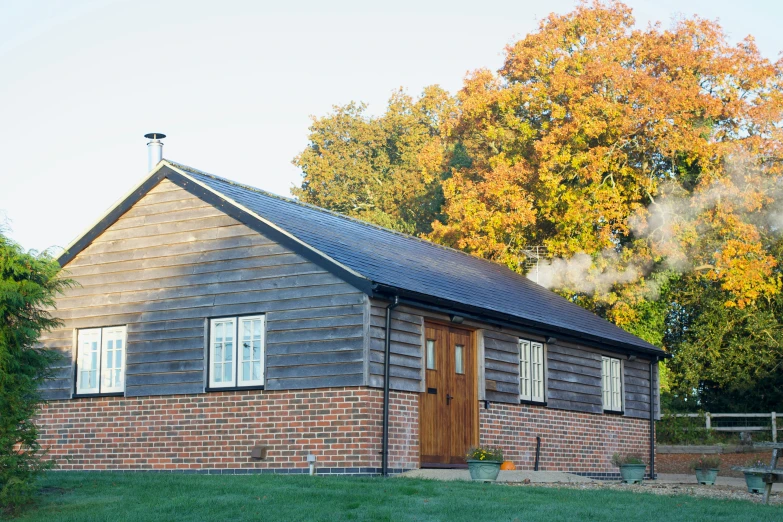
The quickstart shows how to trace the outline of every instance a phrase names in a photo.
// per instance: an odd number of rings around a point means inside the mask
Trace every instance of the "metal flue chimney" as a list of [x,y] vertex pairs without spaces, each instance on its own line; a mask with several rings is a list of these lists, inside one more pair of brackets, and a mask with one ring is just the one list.
[[155,167],[162,159],[162,152],[163,144],[160,140],[166,137],[166,135],[161,133],[149,133],[144,136],[150,140],[147,144],[148,148],[148,171],[152,171]]

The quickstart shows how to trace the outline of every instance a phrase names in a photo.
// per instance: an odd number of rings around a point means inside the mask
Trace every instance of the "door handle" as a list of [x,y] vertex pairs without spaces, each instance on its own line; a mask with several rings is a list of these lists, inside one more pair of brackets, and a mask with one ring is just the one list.
[[454,397],[449,394],[448,393],[446,397],[447,401],[447,405],[449,405],[451,400],[454,398]]

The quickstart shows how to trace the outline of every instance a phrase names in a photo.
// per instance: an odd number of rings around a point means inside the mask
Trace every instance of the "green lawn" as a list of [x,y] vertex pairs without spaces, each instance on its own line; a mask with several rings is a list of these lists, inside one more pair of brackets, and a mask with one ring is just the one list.
[[54,472],[41,479],[42,495],[37,506],[26,511],[18,520],[63,521],[80,521],[209,520],[417,520],[538,520],[549,522],[560,520],[641,520],[648,521],[697,520],[783,520],[783,508],[740,501],[721,501],[680,496],[670,497],[627,492],[521,487],[463,482],[444,482],[404,479],[256,475],[230,476]]

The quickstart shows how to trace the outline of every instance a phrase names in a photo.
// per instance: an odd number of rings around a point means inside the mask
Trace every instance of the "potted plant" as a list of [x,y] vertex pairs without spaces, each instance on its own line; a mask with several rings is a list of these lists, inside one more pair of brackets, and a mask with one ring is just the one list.
[[697,482],[704,485],[714,485],[718,474],[721,461],[720,457],[716,456],[711,456],[703,455],[691,464],[692,469],[695,471]]
[[615,466],[619,467],[621,476],[624,482],[628,484],[640,484],[643,482],[646,465],[643,459],[637,454],[622,455],[616,452],[612,457],[611,461]]
[[502,448],[496,447],[487,447],[479,446],[470,449],[466,456],[466,459],[470,474],[472,480],[487,481],[495,481],[500,471],[500,467],[504,460]]
[[766,469],[766,465],[761,460],[753,459],[745,463],[745,467],[751,469],[745,469],[743,470],[745,477],[747,488],[750,493],[762,493],[765,488],[765,484],[762,479],[763,469]]

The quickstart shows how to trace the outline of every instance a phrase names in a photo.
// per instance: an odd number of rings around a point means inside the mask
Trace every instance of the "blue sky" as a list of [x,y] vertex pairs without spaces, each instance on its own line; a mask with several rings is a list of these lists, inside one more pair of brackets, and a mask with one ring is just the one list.
[[[164,157],[284,195],[301,179],[291,159],[306,146],[310,116],[327,114],[332,106],[360,100],[369,103],[371,112],[381,112],[391,92],[400,86],[417,95],[425,85],[438,84],[454,93],[467,72],[480,67],[499,68],[504,46],[526,35],[550,12],[571,11],[575,1],[425,1],[250,1],[0,0],[0,226],[26,249],[66,246],[146,173],[145,132],[166,132]],[[628,0],[641,27],[658,20],[667,25],[676,16],[698,15],[719,20],[733,42],[753,34],[763,54],[773,60],[783,48],[780,25],[783,18],[783,2],[751,0],[742,3],[716,0]]]

